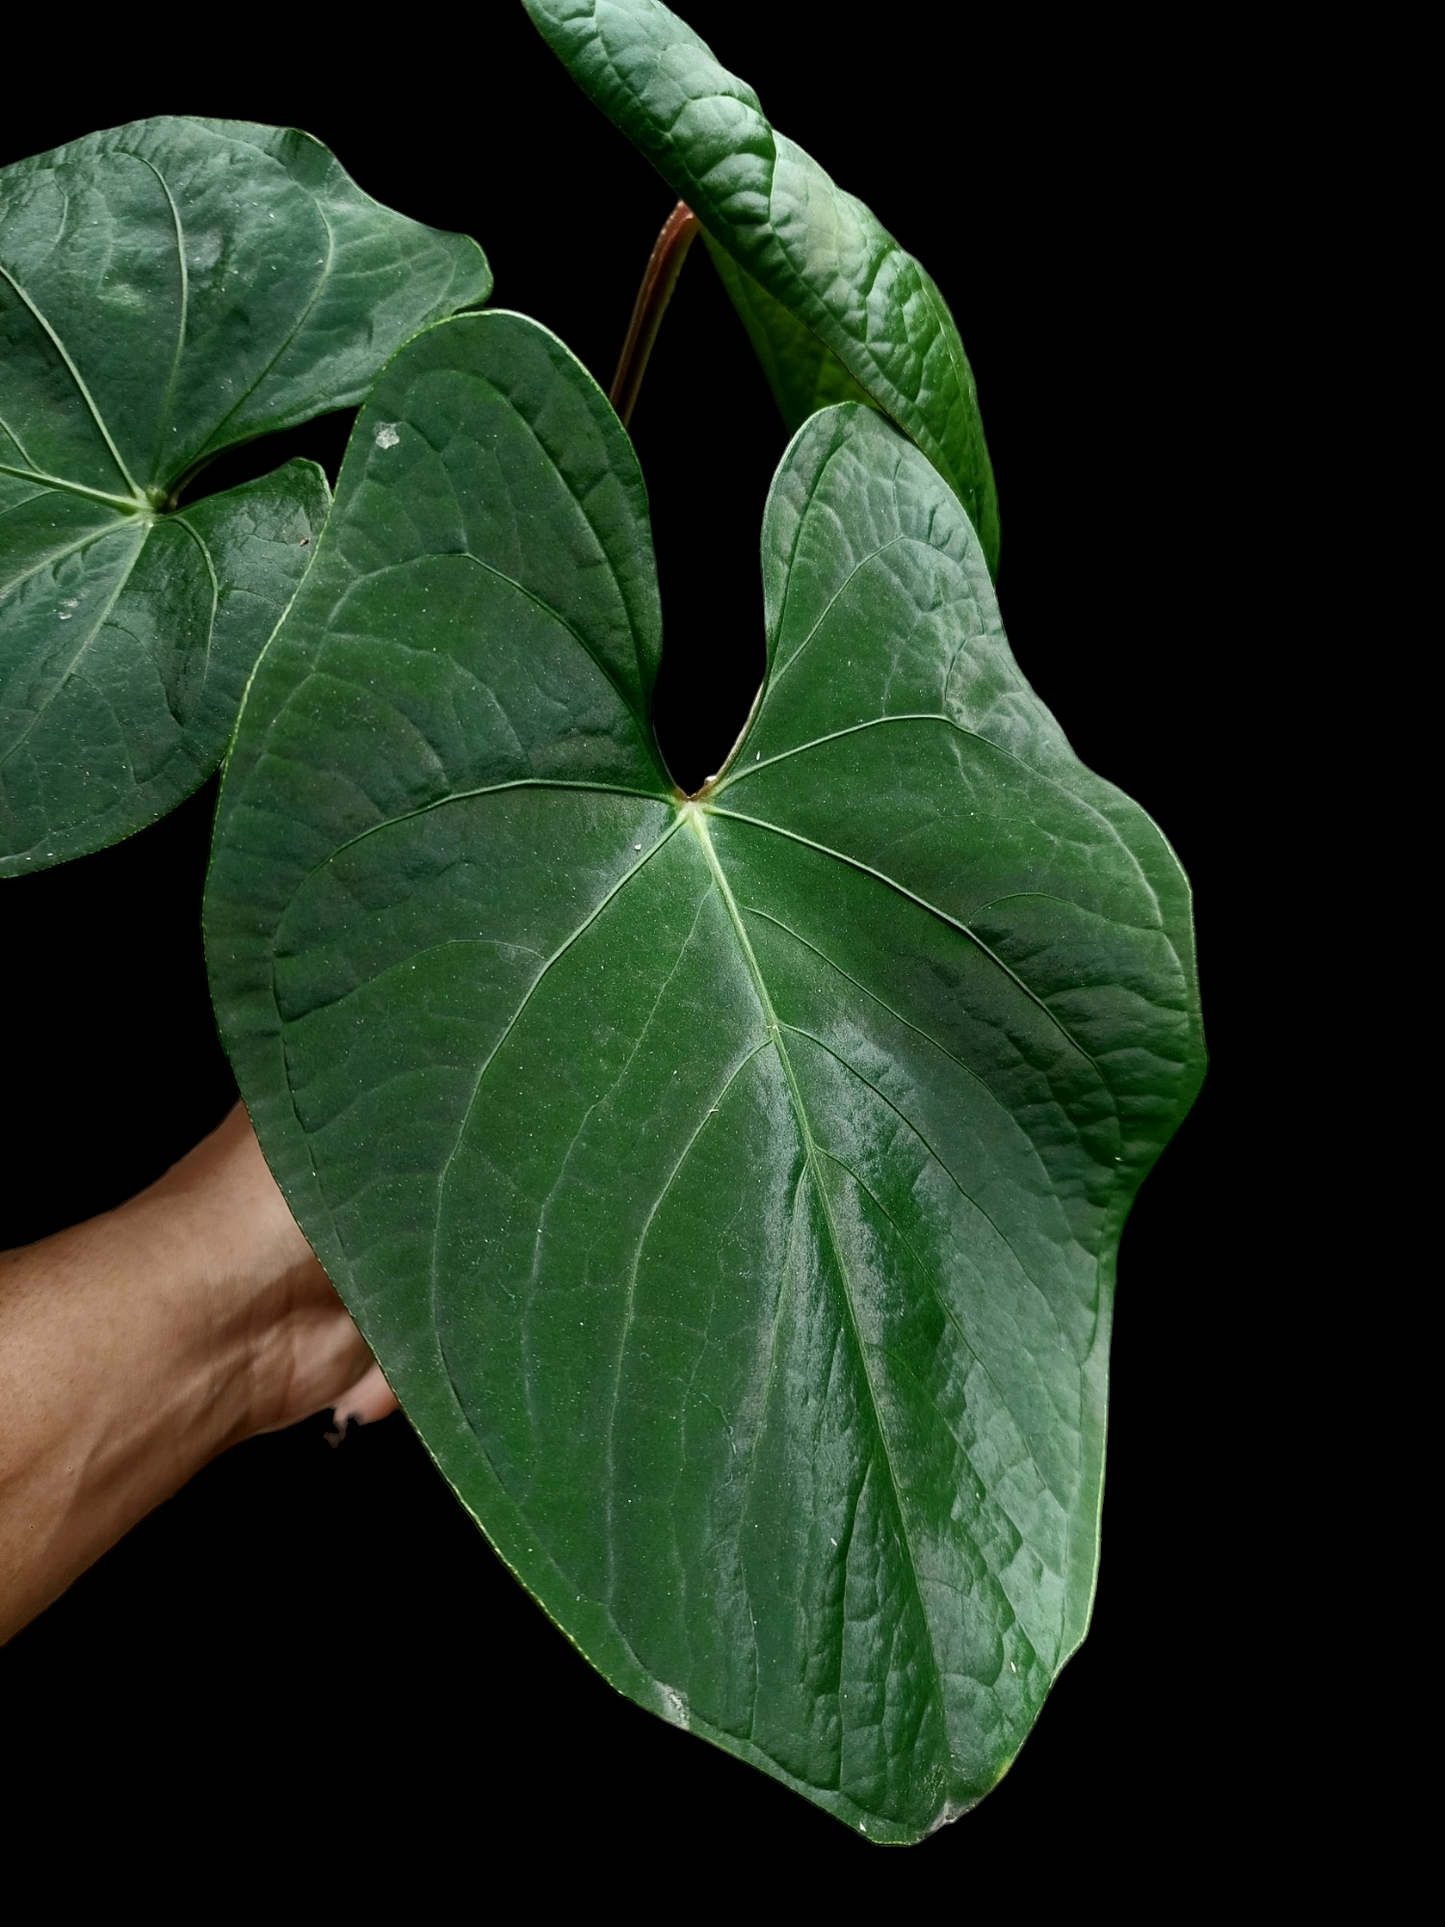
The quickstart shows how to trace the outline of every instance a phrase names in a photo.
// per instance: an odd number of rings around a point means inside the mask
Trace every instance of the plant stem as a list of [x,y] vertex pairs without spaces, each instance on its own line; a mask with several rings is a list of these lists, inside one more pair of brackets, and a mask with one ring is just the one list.
[[624,426],[629,423],[656,337],[688,251],[701,223],[685,202],[679,201],[663,226],[647,263],[609,396]]

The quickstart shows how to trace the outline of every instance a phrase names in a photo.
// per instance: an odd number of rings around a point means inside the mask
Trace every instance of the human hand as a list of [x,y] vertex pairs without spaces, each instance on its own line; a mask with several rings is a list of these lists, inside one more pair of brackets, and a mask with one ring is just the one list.
[[243,1107],[237,1104],[214,1132],[155,1183],[115,1210],[0,1258],[0,1620],[0,1640],[19,1629],[149,1511],[230,1446],[332,1407],[341,1437],[350,1421],[381,1418],[397,1403],[351,1319],[301,1234],[265,1162]]
[[[227,1278],[230,1302],[217,1302],[216,1311],[223,1323],[243,1318],[251,1381],[246,1436],[283,1429],[329,1406],[334,1409],[339,1440],[350,1422],[372,1422],[396,1409],[396,1399],[342,1303],[302,1235],[264,1159],[244,1106],[238,1102],[218,1127],[132,1204],[152,1199],[203,1219],[218,1268]],[[227,1344],[230,1336],[222,1329],[217,1338]]]

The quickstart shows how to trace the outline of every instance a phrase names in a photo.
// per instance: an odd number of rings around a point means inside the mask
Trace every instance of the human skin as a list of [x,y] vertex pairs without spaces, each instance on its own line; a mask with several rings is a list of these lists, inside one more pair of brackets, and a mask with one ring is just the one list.
[[339,1423],[377,1419],[396,1407],[391,1391],[300,1231],[268,1170],[244,1109],[239,1103],[219,1127],[153,1185],[113,1211],[0,1258],[0,1641],[13,1635],[146,1514],[221,1452],[252,1436],[284,1427],[332,1407]]

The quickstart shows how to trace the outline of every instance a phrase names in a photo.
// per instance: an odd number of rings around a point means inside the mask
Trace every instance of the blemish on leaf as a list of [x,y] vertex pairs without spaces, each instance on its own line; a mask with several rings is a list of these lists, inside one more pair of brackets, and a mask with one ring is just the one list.
[[688,1703],[684,1695],[664,1683],[658,1682],[662,1703],[659,1709],[663,1717],[673,1724],[685,1731],[690,1730],[690,1716]]
[[940,1830],[954,1821],[969,1810],[966,1803],[950,1799],[945,1801],[928,1830],[930,1834]]
[[389,423],[378,424],[375,435],[375,445],[382,449],[389,449],[398,445],[400,439],[397,426]]

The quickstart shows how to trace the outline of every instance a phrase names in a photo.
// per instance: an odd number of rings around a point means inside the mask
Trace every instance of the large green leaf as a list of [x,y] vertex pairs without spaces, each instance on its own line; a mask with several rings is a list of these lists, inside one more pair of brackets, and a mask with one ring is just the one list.
[[689,800],[665,776],[647,723],[660,628],[644,491],[627,438],[596,387],[551,335],[519,317],[496,313],[438,325],[397,356],[359,420],[317,561],[256,671],[223,785],[207,905],[208,956],[221,1027],[271,1166],[441,1468],[511,1567],[596,1666],[628,1695],[770,1772],[876,1839],[913,1840],[981,1798],[1005,1770],[1087,1622],[1095,1575],[1114,1255],[1129,1203],[1202,1074],[1187,882],[1145,813],[1081,765],[1012,662],[977,539],[935,469],[872,409],[847,404],[817,414],[794,439],[772,488],[762,543],[770,668],[759,706],[727,773]]
[[294,590],[327,510],[325,479],[310,464],[293,464],[262,481],[174,513],[179,490],[219,451],[360,400],[382,363],[419,327],[489,294],[490,272],[474,242],[423,227],[372,202],[310,136],[241,122],[162,118],[99,133],[0,171],[0,876],[43,866],[111,843],[173,807],[216,766],[256,653]]
[[588,95],[628,134],[701,221],[715,262],[750,335],[786,422],[795,429],[817,408],[845,399],[868,399],[918,444],[956,491],[979,536],[991,573],[998,571],[999,529],[997,497],[969,362],[947,304],[928,272],[885,230],[865,204],[840,189],[813,159],[771,126],[753,89],[722,66],[705,43],[659,0],[523,0],[533,21]]

